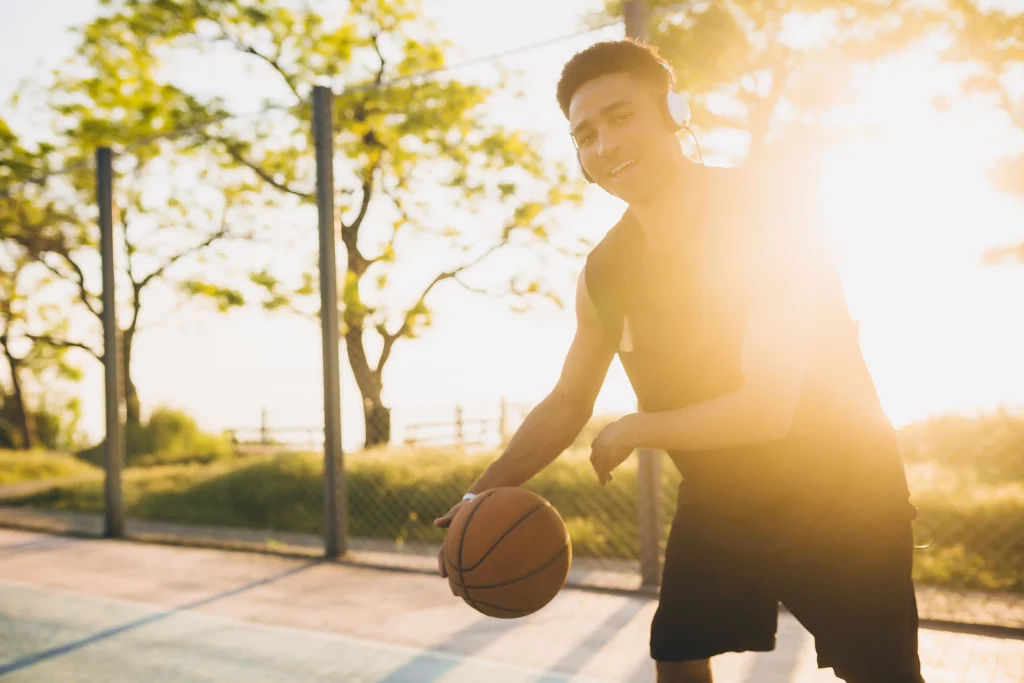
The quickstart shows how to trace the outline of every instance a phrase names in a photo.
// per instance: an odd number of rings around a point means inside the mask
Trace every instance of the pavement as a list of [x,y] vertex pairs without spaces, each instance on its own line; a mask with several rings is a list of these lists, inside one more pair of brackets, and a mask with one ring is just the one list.
[[[120,682],[211,681],[284,682],[356,681],[398,683],[461,683],[471,681],[558,683],[562,681],[652,683],[655,675],[647,651],[648,628],[656,603],[649,595],[566,589],[540,612],[514,621],[485,618],[451,595],[444,580],[417,572],[365,568],[308,557],[72,537],[0,528],[0,681]],[[1024,641],[922,629],[920,646],[928,683],[1024,683]],[[780,613],[777,649],[770,653],[724,655],[712,661],[716,683],[824,683],[837,680],[830,670],[816,670],[812,638],[790,615]]]

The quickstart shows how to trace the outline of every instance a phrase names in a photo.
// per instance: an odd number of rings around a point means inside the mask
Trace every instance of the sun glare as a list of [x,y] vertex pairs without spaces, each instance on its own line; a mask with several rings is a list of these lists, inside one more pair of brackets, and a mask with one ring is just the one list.
[[[851,312],[860,322],[862,346],[890,417],[900,423],[946,409],[967,409],[983,396],[995,397],[999,368],[984,366],[986,338],[982,330],[995,324],[994,311],[1007,309],[998,302],[1010,293],[997,291],[979,261],[984,250],[1004,238],[1002,231],[1014,221],[986,179],[985,146],[934,113],[916,118],[896,117],[872,135],[836,147],[827,154],[819,198],[826,233],[842,275]],[[971,367],[973,372],[953,372],[953,368]],[[994,313],[987,317],[980,313],[988,308]]]

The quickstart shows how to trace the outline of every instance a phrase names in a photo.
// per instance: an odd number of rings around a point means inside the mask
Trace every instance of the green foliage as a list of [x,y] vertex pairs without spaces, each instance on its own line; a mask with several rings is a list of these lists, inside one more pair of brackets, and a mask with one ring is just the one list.
[[[914,42],[935,22],[934,16],[912,0],[745,0],[741,2],[696,2],[684,7],[675,0],[648,0],[648,39],[676,69],[678,87],[690,96],[694,125],[701,129],[729,129],[750,134],[751,156],[770,140],[808,135],[830,109],[853,98],[853,78],[858,66],[887,57]],[[622,16],[623,0],[607,0],[595,23]],[[820,26],[819,36],[812,40],[793,27]]]
[[4,485],[22,482],[81,477],[99,478],[103,474],[99,468],[70,456],[44,451],[0,450],[0,485]]
[[[953,39],[945,55],[946,60],[961,67],[960,73],[964,74],[956,99],[980,99],[1004,112],[1019,133],[1024,133],[1024,87],[1020,77],[1024,69],[1024,13],[1008,11],[997,4],[973,0],[947,0],[948,8],[944,15],[948,35]],[[1009,194],[1024,197],[1024,154],[1017,152],[1002,159],[991,169],[990,178],[997,188]],[[1024,264],[1024,240],[1015,245],[992,248],[985,256],[988,263],[1011,261]],[[953,103],[953,98],[943,98],[942,103],[948,106]],[[1013,150],[1015,146],[1007,144],[1007,150]]]
[[[414,337],[432,322],[429,295],[438,286],[462,285],[478,291],[477,280],[498,251],[514,246],[530,258],[518,261],[527,267],[546,250],[579,252],[582,245],[568,238],[554,239],[557,208],[580,200],[579,183],[572,183],[564,166],[544,160],[539,139],[492,123],[485,114],[492,90],[443,73],[448,47],[424,18],[418,0],[358,0],[330,18],[309,4],[245,0],[166,0],[156,3],[109,0],[102,15],[83,30],[80,56],[90,76],[65,83],[69,110],[79,117],[89,110],[93,125],[80,136],[91,145],[101,139],[132,143],[183,128],[180,145],[204,160],[207,168],[242,178],[295,204],[315,201],[309,101],[315,83],[329,84],[334,93],[337,205],[347,257],[341,299],[353,366],[368,405],[380,402],[381,372],[396,341]],[[213,48],[235,52],[239,61],[265,75],[268,99],[277,109],[243,126],[213,123],[229,114],[218,100],[203,102],[179,87],[159,80],[160,66],[187,52],[193,57]],[[283,274],[260,268],[250,278],[269,310],[288,310],[317,315],[315,277],[306,272],[299,282]],[[392,272],[423,264],[420,254],[440,246],[436,278],[427,275],[419,292],[398,291]],[[515,301],[556,300],[552,287],[523,281],[522,273],[507,273],[508,288],[498,278],[495,293]],[[222,309],[242,303],[241,294],[195,277],[184,283],[184,292],[210,298]],[[364,335],[379,335],[384,350],[372,365],[363,349]],[[142,164],[159,150],[144,144],[137,156]],[[474,216],[484,210],[494,218],[482,222]]]
[[934,463],[956,471],[958,477],[991,485],[998,485],[1015,482],[1024,484],[1024,414],[1016,414],[1004,409],[976,417],[958,416],[941,416],[906,425],[900,432],[900,444],[904,459],[910,463],[925,462]]
[[[35,428],[36,446],[49,451],[65,453],[73,451],[80,445],[82,438],[79,426],[81,415],[80,401],[71,398],[65,405],[53,408],[44,405],[31,410],[32,422]],[[17,403],[9,396],[5,396],[0,403],[0,448],[24,448],[17,425]]]
[[[235,455],[232,446],[227,437],[203,433],[192,418],[182,411],[161,407],[153,411],[145,422],[136,425],[128,424],[126,429],[125,467],[150,467],[170,464],[207,463],[232,459]],[[87,461],[102,465],[104,458],[104,445],[102,442],[79,453],[79,457]]]

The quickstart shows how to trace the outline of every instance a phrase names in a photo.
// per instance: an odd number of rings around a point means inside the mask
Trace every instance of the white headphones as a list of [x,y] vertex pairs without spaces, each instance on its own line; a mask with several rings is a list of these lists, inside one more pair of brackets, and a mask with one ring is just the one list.
[[[674,127],[674,131],[677,132],[687,129],[690,123],[691,111],[688,103],[682,95],[670,89],[666,95],[663,112],[668,123]],[[579,170],[585,179],[590,183],[594,182],[585,169],[584,169],[577,149],[577,161]]]

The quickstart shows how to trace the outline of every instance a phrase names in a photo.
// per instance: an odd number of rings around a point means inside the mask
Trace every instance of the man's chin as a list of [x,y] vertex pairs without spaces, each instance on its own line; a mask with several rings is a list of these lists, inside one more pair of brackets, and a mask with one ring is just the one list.
[[611,182],[603,186],[606,191],[630,205],[642,204],[647,202],[651,199],[653,187],[650,183],[630,182]]

